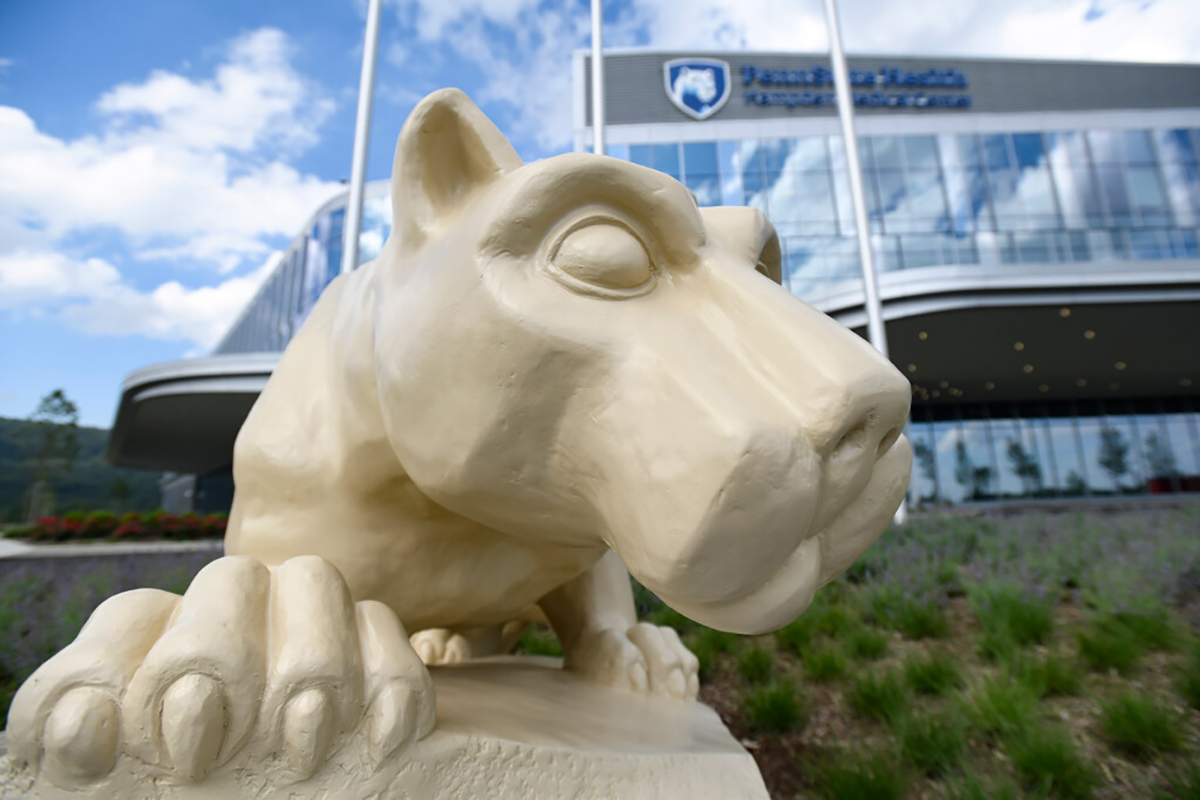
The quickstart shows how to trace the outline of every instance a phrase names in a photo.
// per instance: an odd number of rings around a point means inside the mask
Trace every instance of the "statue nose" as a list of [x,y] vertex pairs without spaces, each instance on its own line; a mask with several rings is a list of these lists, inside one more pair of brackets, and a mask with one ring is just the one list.
[[876,462],[887,453],[901,436],[907,416],[909,402],[908,393],[900,391],[893,391],[861,398],[853,403],[827,455],[827,462],[830,468],[851,475],[870,471]]

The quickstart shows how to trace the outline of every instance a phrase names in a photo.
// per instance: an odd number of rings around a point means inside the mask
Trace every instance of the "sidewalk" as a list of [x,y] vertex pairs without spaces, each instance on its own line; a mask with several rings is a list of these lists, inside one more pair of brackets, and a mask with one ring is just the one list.
[[223,540],[167,541],[115,543],[101,541],[69,544],[33,544],[13,539],[0,539],[0,562],[8,560],[39,559],[61,557],[99,557],[138,554],[205,552],[223,553]]

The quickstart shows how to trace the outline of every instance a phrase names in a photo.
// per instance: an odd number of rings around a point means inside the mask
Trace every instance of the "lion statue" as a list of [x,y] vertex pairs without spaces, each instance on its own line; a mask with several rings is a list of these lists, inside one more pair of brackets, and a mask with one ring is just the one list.
[[236,439],[235,496],[223,556],[202,570],[183,596],[145,588],[117,595],[98,607],[76,641],[47,662],[18,690],[7,730],[11,759],[69,789],[100,782],[120,758],[138,759],[172,785],[194,784],[245,751],[301,780],[353,739],[374,765],[395,758],[437,726],[429,673],[409,637],[433,660],[445,659],[452,639],[459,657],[500,651],[502,626],[540,609],[562,643],[563,669],[612,689],[689,701],[697,696],[697,662],[673,630],[637,621],[628,573],[677,611],[706,626],[750,635],[778,629],[805,611],[817,589],[845,570],[885,529],[906,491],[912,456],[902,432],[909,410],[910,384],[865,341],[781,288],[781,246],[769,221],[753,208],[699,208],[692,193],[667,175],[613,158],[573,153],[524,165],[503,135],[459,90],[441,90],[419,103],[399,135],[392,184],[394,229],[376,260],[332,282],[286,351]]

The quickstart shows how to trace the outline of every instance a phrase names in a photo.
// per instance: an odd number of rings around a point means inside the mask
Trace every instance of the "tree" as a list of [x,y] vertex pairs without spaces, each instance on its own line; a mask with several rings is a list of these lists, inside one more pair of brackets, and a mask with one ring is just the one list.
[[1087,491],[1087,487],[1086,482],[1080,474],[1074,470],[1070,470],[1066,478],[1065,494],[1069,496],[1083,496]]
[[955,472],[955,480],[964,487],[970,499],[978,500],[986,493],[987,485],[990,481],[991,475],[991,467],[983,466],[975,467],[971,460],[966,441],[961,437],[956,441],[955,450],[956,463]]
[[129,484],[122,477],[118,476],[112,482],[109,489],[109,498],[112,503],[114,511],[121,512],[124,510],[124,506],[130,495],[131,491]]
[[38,446],[34,462],[33,482],[30,488],[27,519],[32,522],[40,515],[47,513],[47,507],[53,507],[47,500],[53,496],[47,484],[53,473],[71,470],[78,451],[78,408],[61,389],[56,389],[43,397],[27,423],[33,429]]
[[983,498],[987,494],[991,479],[992,468],[988,466],[979,466],[974,468],[973,473],[973,497],[978,500]]
[[1041,488],[1042,484],[1041,468],[1035,457],[1030,454],[1017,439],[1008,438],[1006,452],[1014,473],[1021,479],[1026,494],[1033,495]]
[[926,478],[933,485],[933,491],[930,497],[931,502],[936,503],[938,498],[938,489],[935,460],[933,451],[924,440],[917,439],[913,444],[914,455],[919,467]]
[[1129,446],[1120,432],[1114,428],[1106,426],[1100,430],[1101,445],[1099,461],[1100,466],[1109,474],[1114,484],[1114,491],[1120,493],[1123,489],[1120,479],[1129,472],[1128,457]]
[[1178,472],[1173,453],[1169,447],[1154,431],[1145,437],[1145,446],[1146,458],[1150,469],[1151,477],[1162,478],[1171,478],[1177,476]]

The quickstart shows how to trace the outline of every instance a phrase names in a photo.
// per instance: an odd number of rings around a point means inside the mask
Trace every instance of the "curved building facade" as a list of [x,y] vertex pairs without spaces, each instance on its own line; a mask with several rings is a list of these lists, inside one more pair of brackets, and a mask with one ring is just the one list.
[[[916,506],[999,500],[1200,491],[1200,88],[1200,66],[903,58],[882,56],[849,59],[871,232],[892,358],[914,384],[910,431],[917,458],[910,498]],[[690,187],[701,205],[750,205],[764,210],[780,232],[786,288],[852,328],[864,328],[863,293],[845,158],[829,72],[819,56],[755,53],[670,53],[615,50],[606,56],[608,154],[666,172]],[[224,359],[282,350],[340,264],[344,197],[320,208],[215,352]],[[365,262],[377,253],[391,225],[386,184],[370,186],[359,250]],[[590,142],[590,58],[582,51],[574,59],[576,149]],[[121,438],[122,413],[129,436],[150,428],[129,423],[138,412],[138,385],[128,385],[109,452],[114,461],[131,464]],[[165,454],[157,466],[178,469],[183,460]]]

